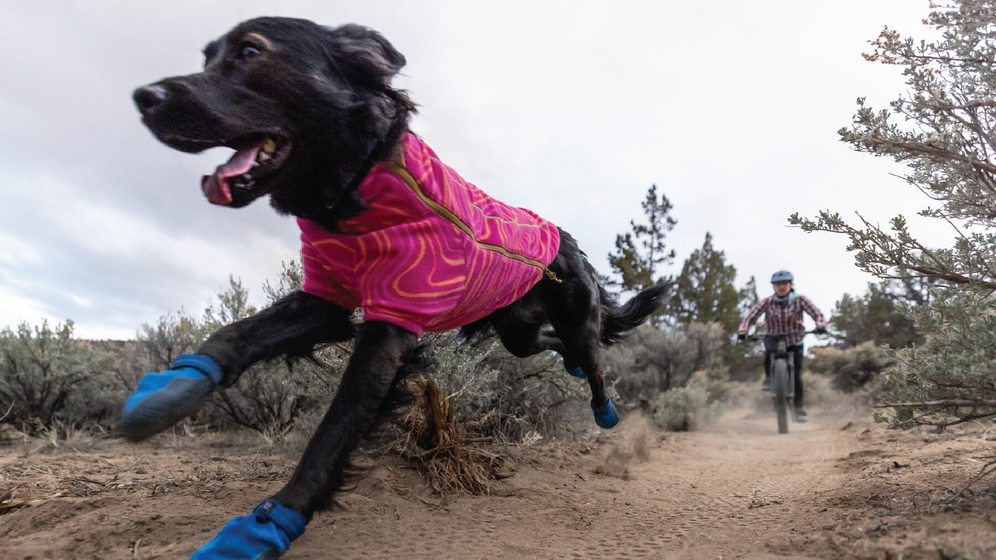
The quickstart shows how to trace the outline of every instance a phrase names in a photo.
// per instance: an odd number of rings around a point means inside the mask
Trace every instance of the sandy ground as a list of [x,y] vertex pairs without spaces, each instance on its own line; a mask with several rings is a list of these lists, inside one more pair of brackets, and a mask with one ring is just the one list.
[[[495,484],[489,496],[434,495],[418,475],[392,455],[368,459],[372,467],[353,492],[342,497],[343,510],[317,517],[284,559],[380,558],[441,559],[510,558],[566,559],[663,558],[675,559],[850,558],[886,560],[996,558],[996,480],[981,480],[951,506],[943,505],[994,453],[995,436],[979,429],[940,434],[889,431],[869,422],[825,414],[783,436],[776,435],[773,417],[743,412],[727,415],[720,424],[700,432],[677,434],[653,433],[638,417],[625,420],[620,428],[586,443],[540,444],[521,450],[514,476]],[[113,441],[37,442],[0,449],[0,557],[7,559],[80,559],[185,558],[234,515],[242,515],[283,484],[296,457],[271,447],[207,438],[165,436],[138,446]],[[4,498],[2,489],[16,487],[13,498]]]

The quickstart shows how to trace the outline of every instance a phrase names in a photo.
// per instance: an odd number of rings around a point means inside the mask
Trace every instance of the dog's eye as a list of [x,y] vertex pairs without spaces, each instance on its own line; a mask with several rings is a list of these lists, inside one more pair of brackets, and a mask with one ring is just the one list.
[[239,57],[242,59],[249,59],[258,55],[262,53],[258,48],[251,44],[244,44],[240,50]]

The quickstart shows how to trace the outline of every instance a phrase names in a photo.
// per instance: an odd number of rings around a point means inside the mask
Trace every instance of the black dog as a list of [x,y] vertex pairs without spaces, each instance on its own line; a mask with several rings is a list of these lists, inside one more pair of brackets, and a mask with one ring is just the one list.
[[[355,24],[330,29],[303,19],[261,18],[245,22],[206,47],[204,72],[167,79],[136,90],[134,97],[145,123],[158,139],[172,148],[193,153],[221,145],[237,150],[232,159],[203,180],[202,189],[212,203],[240,208],[267,194],[276,211],[303,219],[328,232],[342,232],[343,225],[369,211],[359,186],[369,174],[399,157],[400,144],[409,140],[408,121],[415,107],[405,92],[390,86],[406,59],[380,34]],[[308,356],[319,344],[355,339],[355,350],[334,400],[287,485],[253,513],[253,524],[276,527],[265,552],[251,549],[235,520],[194,557],[227,557],[218,550],[243,550],[243,558],[274,557],[285,550],[315,512],[327,508],[347,472],[349,455],[384,415],[391,390],[420,360],[416,333],[384,319],[366,320],[357,326],[350,322],[351,308],[300,290],[253,317],[228,325],[213,335],[194,356],[179,360],[158,382],[151,378],[146,393],[154,396],[137,416],[127,404],[124,434],[140,440],[176,421],[212,389],[233,384],[251,364],[281,356]],[[567,370],[588,378],[596,417],[610,428],[616,419],[605,391],[600,365],[600,346],[615,342],[655,311],[667,288],[661,285],[644,290],[622,307],[615,306],[571,235],[559,230],[559,250],[542,268],[547,274],[515,301],[461,326],[467,337],[497,333],[508,351],[521,358],[552,349],[562,355]]]

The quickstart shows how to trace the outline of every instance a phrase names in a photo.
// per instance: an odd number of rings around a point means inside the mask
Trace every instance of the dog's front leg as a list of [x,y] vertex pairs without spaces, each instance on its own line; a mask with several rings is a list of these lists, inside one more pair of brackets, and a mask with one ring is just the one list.
[[290,480],[273,498],[280,503],[300,512],[310,519],[315,512],[327,508],[335,491],[340,487],[349,464],[349,456],[363,438],[378,423],[381,407],[399,372],[415,348],[417,340],[415,334],[383,321],[368,321],[359,327],[353,355],[344,373],[340,387],[324,417],[306,448],[302,458]]
[[239,376],[254,363],[283,356],[308,356],[318,344],[351,340],[355,334],[355,327],[350,321],[350,313],[340,306],[322,298],[300,291],[296,291],[255,315],[223,327],[213,334],[198,350],[198,354],[209,356],[221,367],[223,374],[222,386],[228,386],[236,382]]
[[349,312],[336,304],[313,295],[297,291],[257,314],[226,326],[214,333],[194,354],[179,356],[168,371],[145,375],[127,402],[122,415],[121,434],[134,441],[142,440],[168,428],[178,421],[196,411],[204,399],[218,387],[231,385],[251,364],[284,355],[293,356],[309,355],[317,344],[351,339],[355,335]]
[[[293,540],[303,534],[306,523],[316,512],[328,507],[334,493],[342,484],[349,465],[350,455],[366,434],[378,424],[382,406],[394,382],[415,349],[417,340],[413,333],[382,321],[369,321],[359,327],[353,356],[346,369],[339,389],[329,409],[309,443],[289,482],[273,497],[265,501],[248,516],[235,518],[226,525],[217,536],[194,554],[192,560],[243,558],[276,558],[285,551]],[[227,551],[240,551],[236,557]]]

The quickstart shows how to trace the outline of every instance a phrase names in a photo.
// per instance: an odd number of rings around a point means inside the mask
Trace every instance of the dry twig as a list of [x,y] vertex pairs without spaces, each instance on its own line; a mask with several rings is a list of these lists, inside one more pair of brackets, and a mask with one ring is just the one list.
[[405,433],[391,445],[406,459],[414,463],[419,471],[423,473],[437,492],[452,490],[463,490],[476,494],[489,492],[491,481],[499,477],[505,463],[504,458],[472,444],[487,442],[490,438],[467,438],[463,436],[461,428],[455,417],[454,395],[444,395],[433,381],[425,377],[419,377],[410,382],[417,402],[401,423]]

